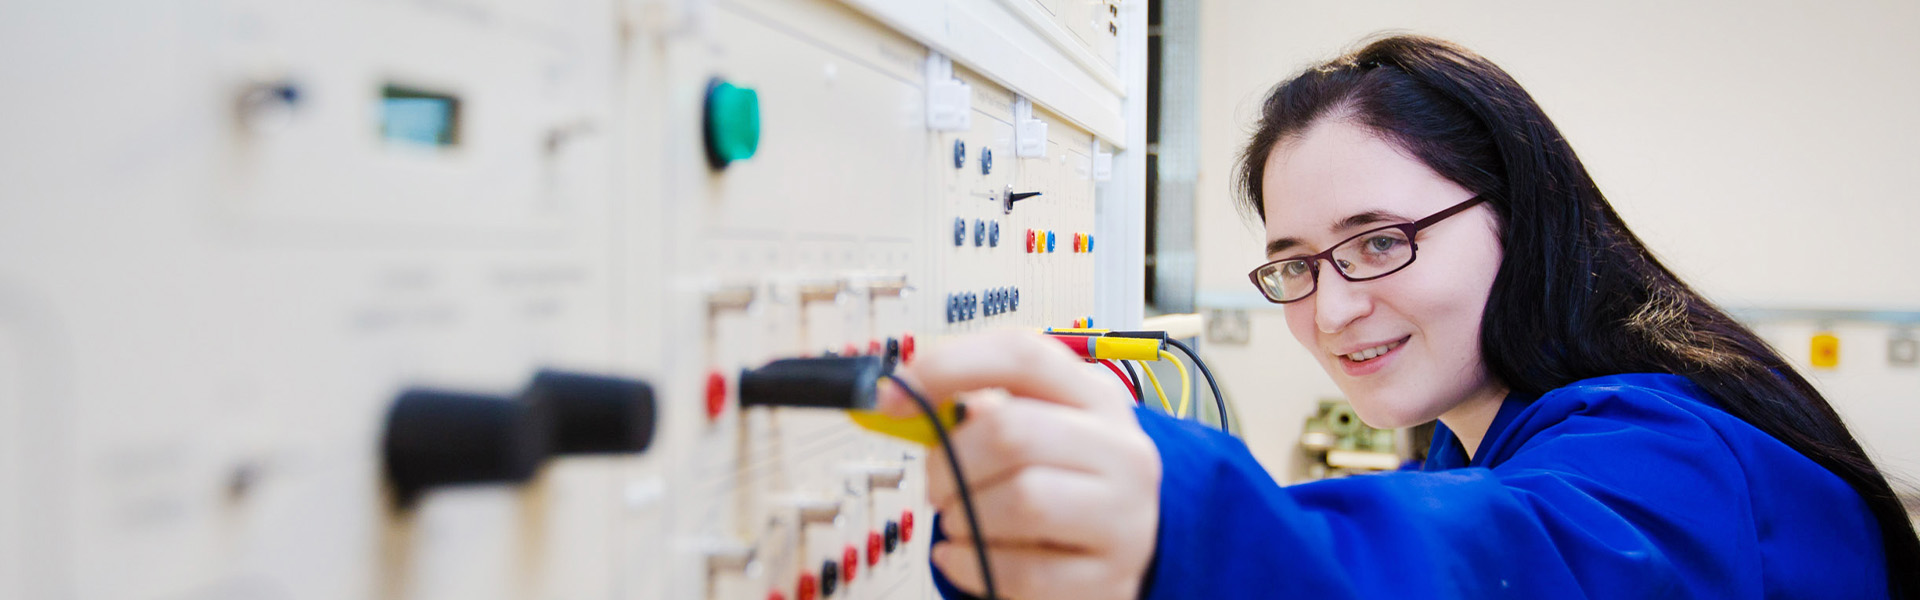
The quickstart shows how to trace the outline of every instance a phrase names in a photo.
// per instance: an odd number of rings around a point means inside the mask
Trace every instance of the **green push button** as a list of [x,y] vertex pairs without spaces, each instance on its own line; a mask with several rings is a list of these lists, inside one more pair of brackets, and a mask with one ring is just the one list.
[[710,81],[706,99],[704,137],[709,164],[715,169],[724,169],[731,162],[752,157],[756,152],[760,137],[760,117],[758,95],[754,89],[736,86],[718,77]]

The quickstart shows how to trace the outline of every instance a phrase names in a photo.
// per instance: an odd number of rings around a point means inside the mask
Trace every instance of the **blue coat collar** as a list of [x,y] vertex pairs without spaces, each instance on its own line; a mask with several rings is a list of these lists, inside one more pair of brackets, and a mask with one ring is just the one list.
[[1537,397],[1513,392],[1503,400],[1502,405],[1476,449],[1470,461],[1460,440],[1445,424],[1436,422],[1436,427],[1425,463],[1421,470],[1431,471],[1484,466],[1504,439],[1517,415],[1530,405]]

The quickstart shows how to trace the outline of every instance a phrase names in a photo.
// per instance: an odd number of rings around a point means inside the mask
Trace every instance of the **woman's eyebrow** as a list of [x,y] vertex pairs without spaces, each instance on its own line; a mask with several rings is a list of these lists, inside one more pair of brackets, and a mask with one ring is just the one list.
[[1301,241],[1296,238],[1281,238],[1275,240],[1269,241],[1266,246],[1266,254],[1270,257],[1293,247],[1301,245]]
[[1401,223],[1412,222],[1412,220],[1389,212],[1375,210],[1363,212],[1350,216],[1335,223],[1330,229],[1331,234],[1361,226],[1384,222]]
[[[1359,213],[1345,218],[1337,222],[1330,227],[1330,232],[1337,234],[1343,231],[1362,226],[1385,222],[1392,223],[1405,223],[1413,220],[1388,212],[1375,210]],[[1267,255],[1271,256],[1303,244],[1298,238],[1289,237],[1276,239],[1268,242],[1266,246]]]

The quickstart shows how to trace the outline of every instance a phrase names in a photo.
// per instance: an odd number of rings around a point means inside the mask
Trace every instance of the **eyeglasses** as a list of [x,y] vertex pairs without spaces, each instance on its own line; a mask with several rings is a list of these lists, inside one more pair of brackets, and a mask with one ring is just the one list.
[[1249,278],[1270,302],[1285,304],[1305,299],[1316,291],[1319,277],[1319,263],[1324,260],[1347,281],[1358,282],[1382,278],[1404,269],[1415,260],[1418,245],[1413,241],[1418,232],[1484,201],[1480,195],[1467,200],[1415,222],[1391,225],[1366,231],[1346,239],[1323,252],[1310,256],[1278,260],[1263,264],[1249,273]]

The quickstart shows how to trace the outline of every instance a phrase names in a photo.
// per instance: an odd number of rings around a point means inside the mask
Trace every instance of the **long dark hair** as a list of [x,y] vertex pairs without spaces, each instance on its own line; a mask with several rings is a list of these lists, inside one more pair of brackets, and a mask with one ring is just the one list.
[[1504,253],[1484,315],[1481,336],[1483,359],[1492,374],[1518,393],[1539,394],[1585,378],[1639,371],[1684,375],[1715,398],[1723,409],[1797,450],[1847,482],[1869,506],[1880,526],[1892,596],[1920,592],[1920,540],[1893,489],[1819,392],[1760,337],[1701,296],[1666,268],[1624,224],[1540,106],[1501,68],[1461,46],[1422,36],[1401,35],[1376,39],[1355,52],[1310,69],[1276,87],[1267,98],[1259,125],[1240,160],[1237,184],[1246,209],[1265,220],[1262,184],[1267,158],[1277,143],[1302,134],[1321,118],[1338,117],[1365,127],[1402,147],[1440,175],[1488,199],[1497,216]]

